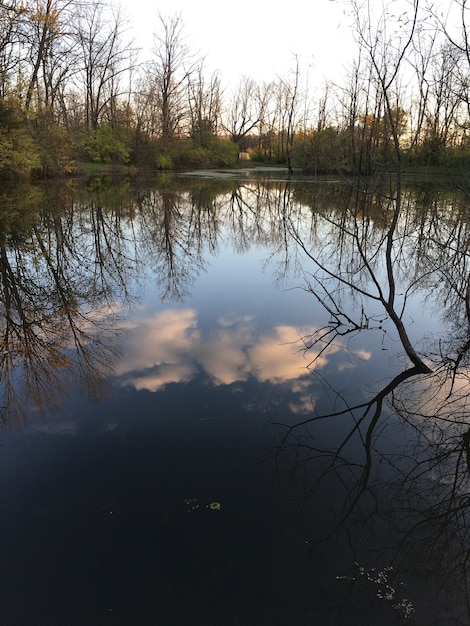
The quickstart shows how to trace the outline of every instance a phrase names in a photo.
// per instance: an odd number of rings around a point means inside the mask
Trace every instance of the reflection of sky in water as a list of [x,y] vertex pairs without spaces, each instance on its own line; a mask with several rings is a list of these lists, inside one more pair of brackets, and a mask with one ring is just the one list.
[[[169,382],[188,382],[200,367],[206,373],[214,384],[230,384],[246,380],[250,375],[262,382],[283,382],[296,380],[307,375],[305,354],[301,351],[302,345],[300,338],[303,330],[288,326],[279,326],[257,336],[254,320],[249,317],[218,320],[218,326],[210,330],[198,330],[197,313],[193,310],[178,310],[167,310],[156,315],[152,318],[141,318],[118,369],[125,382],[129,381],[138,389],[156,391]],[[155,373],[131,375],[131,371],[158,369]],[[328,352],[317,363],[317,368],[325,364]]]
[[132,385],[135,389],[162,392],[168,384],[188,383],[201,373],[214,386],[241,383],[252,380],[274,386],[287,385],[297,400],[290,405],[294,413],[311,411],[313,402],[311,370],[324,370],[330,362],[328,376],[342,376],[341,386],[359,364],[363,366],[371,357],[370,337],[360,338],[348,345],[339,339],[319,354],[319,347],[305,352],[303,338],[313,332],[316,323],[325,323],[325,314],[314,298],[303,289],[300,278],[285,276],[283,286],[278,285],[270,265],[266,263],[267,252],[265,248],[253,248],[245,254],[234,254],[228,249],[211,258],[206,271],[197,278],[191,293],[179,305],[172,302],[161,304],[151,287],[146,291],[142,306],[132,312],[128,324],[128,334],[122,342],[122,356],[116,369],[120,385]]
[[[383,312],[372,307],[370,330],[336,340],[314,361],[319,349],[304,353],[301,339],[329,320],[313,296],[302,289],[303,281],[293,270],[283,276],[269,246],[253,245],[244,253],[233,253],[230,240],[216,255],[206,255],[206,264],[182,302],[161,302],[152,266],[141,275],[138,304],[125,319],[126,333],[119,339],[121,350],[109,397],[96,405],[73,390],[57,414],[39,418],[32,407],[25,431],[2,434],[0,494],[5,506],[0,517],[0,531],[8,540],[3,551],[0,606],[5,607],[5,626],[111,624],[291,626],[328,623],[342,584],[335,577],[350,573],[355,559],[345,560],[346,544],[312,547],[312,541],[328,528],[330,519],[304,491],[308,470],[302,466],[299,475],[277,472],[273,455],[280,436],[271,421],[289,422],[309,416],[313,409],[323,410],[367,397],[401,368],[400,347],[390,323],[380,329]],[[385,625],[395,623],[394,610],[377,604],[372,585],[353,600],[347,626],[363,626],[365,614]],[[423,336],[438,321],[429,319],[416,299],[407,311],[412,335]],[[318,431],[324,442],[308,439],[309,446],[337,440],[349,425],[347,416],[321,425]],[[328,502],[339,508],[346,487],[327,480]],[[396,432],[385,443],[391,449],[406,435]],[[207,506],[214,501],[222,503],[220,512]]]

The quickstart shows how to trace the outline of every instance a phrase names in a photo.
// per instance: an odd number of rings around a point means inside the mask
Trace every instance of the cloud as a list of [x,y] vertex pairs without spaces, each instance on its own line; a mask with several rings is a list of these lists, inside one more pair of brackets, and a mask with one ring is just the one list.
[[177,363],[175,364],[165,364],[159,367],[154,371],[146,372],[132,376],[126,377],[126,384],[130,384],[137,390],[146,390],[154,392],[164,388],[167,384],[189,382],[195,373],[196,368],[190,364],[186,363]]
[[230,384],[234,382],[247,380],[250,370],[248,358],[246,351],[246,341],[253,341],[252,331],[244,326],[234,329],[215,330],[198,346],[194,346],[194,355],[205,371],[216,384]]
[[[277,326],[271,332],[260,337],[258,341],[250,348],[249,353],[255,377],[262,382],[284,382],[288,380],[295,380],[308,373],[306,369],[309,362],[304,357],[304,353],[300,350],[304,345],[300,343],[301,335],[298,329],[291,326]],[[318,363],[320,367],[326,363],[326,358],[322,357]]]
[[[308,360],[304,358],[302,335],[311,333],[313,329],[300,329],[287,325],[279,325],[259,335],[254,318],[248,316],[219,319],[216,329],[203,331],[198,328],[196,311],[192,309],[174,310],[158,312],[152,317],[137,319],[135,329],[131,332],[123,358],[117,369],[122,378],[123,384],[131,384],[137,389],[145,389],[155,392],[172,383],[188,382],[199,371],[205,372],[214,385],[226,385],[245,381],[252,376],[259,381],[277,384],[290,382],[294,384],[309,373],[307,367],[315,355],[309,350]],[[316,369],[323,367],[332,353],[338,351],[340,347],[332,346],[314,361]]]
[[197,329],[197,318],[196,311],[192,309],[168,310],[158,313],[154,316],[139,318],[138,323],[131,331],[131,336],[126,343],[125,355],[116,368],[118,374],[164,365],[174,364],[180,364],[183,354],[190,353],[194,345],[200,341],[200,333]]

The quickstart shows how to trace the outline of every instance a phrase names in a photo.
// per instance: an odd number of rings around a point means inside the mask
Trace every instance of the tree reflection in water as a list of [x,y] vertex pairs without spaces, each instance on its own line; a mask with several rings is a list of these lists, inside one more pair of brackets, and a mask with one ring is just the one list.
[[[214,253],[218,244],[217,188],[209,193],[194,186],[190,199],[187,192],[170,186],[158,191],[151,188],[131,194],[127,184],[105,184],[101,178],[95,178],[86,189],[73,186],[51,187],[5,188],[1,198],[0,262],[2,355],[0,362],[0,379],[3,398],[0,402],[1,423],[8,427],[23,420],[28,406],[34,405],[40,412],[59,407],[72,382],[80,381],[83,390],[91,399],[99,400],[106,394],[118,352],[116,339],[125,329],[125,311],[134,304],[131,292],[139,282],[145,268],[150,267],[154,273],[162,301],[180,301],[187,295],[198,273],[204,269],[203,252]],[[228,194],[222,202],[230,202]]]
[[[307,260],[303,264],[306,287],[322,306],[329,317],[324,326],[303,339],[305,353],[314,352],[310,365],[314,376],[316,360],[333,344],[366,333],[382,333],[384,345],[394,341],[394,363],[402,366],[388,382],[376,381],[369,397],[356,403],[343,389],[334,389],[322,379],[323,394],[330,398],[331,410],[313,408],[312,415],[297,423],[278,425],[282,434],[277,456],[279,467],[306,478],[306,494],[320,496],[329,488],[337,499],[339,484],[344,498],[341,513],[326,534],[347,533],[355,554],[350,571],[337,578],[354,586],[370,580],[378,598],[389,600],[401,619],[406,620],[414,607],[408,597],[401,598],[389,581],[392,566],[422,582],[428,610],[438,589],[456,602],[446,615],[438,614],[452,624],[466,623],[470,616],[470,599],[467,586],[470,551],[470,473],[470,421],[468,417],[470,325],[469,225],[464,211],[435,195],[394,188],[356,188],[338,210],[316,204],[315,228],[306,233],[290,218],[289,231]],[[427,315],[442,318],[442,334],[422,337],[411,339],[405,320],[411,320],[410,303],[418,292],[425,299]],[[334,423],[336,443],[324,445],[324,423]],[[378,576],[377,562],[386,564]]]
[[[405,621],[419,602],[398,589],[405,571],[422,583],[427,602],[438,587],[457,600],[446,617],[452,625],[468,621],[467,567],[470,556],[469,515],[470,422],[468,416],[470,333],[470,288],[468,203],[463,195],[425,190],[327,184],[224,180],[215,184],[179,181],[158,190],[94,187],[91,193],[64,188],[54,195],[35,187],[20,196],[7,189],[2,198],[0,241],[1,327],[1,417],[4,427],[21,420],[29,404],[43,411],[60,403],[72,379],[80,380],[83,389],[93,400],[102,398],[119,352],[117,337],[126,329],[125,310],[135,304],[129,286],[138,283],[145,269],[151,271],[162,301],[180,301],[188,294],[210,255],[215,255],[227,234],[239,253],[257,244],[271,250],[279,284],[286,273],[297,272],[327,317],[325,324],[301,340],[319,389],[310,415],[300,422],[284,424],[274,418],[281,435],[275,458],[281,478],[304,477],[304,498],[332,505],[331,525],[310,546],[316,551],[343,532],[352,549],[349,572],[338,568],[337,560],[327,554],[325,568],[341,587],[373,589],[376,600],[390,602],[397,616]],[[381,336],[383,348],[392,352],[390,380],[364,381],[364,389],[335,389],[317,366],[323,358],[368,332]],[[420,336],[409,324],[417,296],[426,303],[428,315],[441,318],[441,334]]]
[[0,291],[1,312],[0,327],[2,346],[0,365],[0,379],[3,398],[0,404],[2,425],[8,427],[23,420],[28,407],[33,406],[42,413],[51,408],[58,408],[72,382],[78,382],[91,399],[99,400],[106,392],[117,353],[113,338],[120,333],[118,303],[115,299],[115,286],[125,287],[127,281],[125,255],[120,247],[121,238],[115,230],[117,222],[111,221],[100,205],[91,205],[79,212],[67,196],[49,207],[49,198],[36,187],[21,196],[9,190],[2,195],[2,229],[0,233]]

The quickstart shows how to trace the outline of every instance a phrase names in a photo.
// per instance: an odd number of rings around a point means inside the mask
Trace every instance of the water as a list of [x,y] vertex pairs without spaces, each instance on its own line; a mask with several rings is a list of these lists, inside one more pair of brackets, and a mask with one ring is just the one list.
[[[213,625],[388,624],[466,624],[464,585],[465,569],[454,557],[466,544],[466,483],[460,434],[465,428],[465,390],[452,405],[455,421],[444,429],[442,390],[434,376],[406,380],[385,398],[373,427],[369,427],[378,403],[366,404],[409,364],[395,326],[379,301],[364,297],[364,290],[387,289],[387,276],[378,253],[389,223],[377,209],[369,223],[361,216],[338,231],[338,199],[350,197],[342,185],[244,179],[212,180],[175,178],[154,183],[110,184],[97,179],[86,187],[34,187],[9,194],[2,221],[2,299],[4,351],[2,381],[4,429],[0,435],[1,559],[0,622],[1,626],[111,624]],[[449,255],[434,266],[419,251],[416,223],[430,225],[436,217],[418,211],[415,199],[396,231],[397,307],[418,354],[442,377],[444,358],[454,354],[464,301],[458,307],[449,294],[461,292],[455,282],[444,283],[439,267],[465,274],[448,233],[466,231],[466,221],[459,216],[445,224]],[[350,236],[352,223],[367,235],[368,253],[378,285],[368,281]],[[433,422],[425,419],[420,393],[432,404]],[[447,211],[448,195],[436,194],[438,211]],[[467,388],[463,361],[458,388]],[[289,431],[289,425],[329,415]],[[354,276],[354,290],[345,284],[345,276]],[[433,515],[441,502],[447,515]],[[419,193],[410,189],[407,198],[419,198]]]

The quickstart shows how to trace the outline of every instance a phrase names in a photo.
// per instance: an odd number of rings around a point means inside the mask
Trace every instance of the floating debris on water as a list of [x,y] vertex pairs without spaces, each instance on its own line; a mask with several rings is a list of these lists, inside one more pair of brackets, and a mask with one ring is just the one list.
[[[186,505],[188,513],[192,512],[200,508],[199,506],[198,499],[194,498],[183,499]],[[215,501],[206,505],[206,509],[217,511],[221,510],[222,506],[220,502]]]
[[191,499],[185,499],[184,501],[187,506],[187,511],[188,513],[192,511],[197,510],[199,507],[198,500],[194,498],[189,498]]

